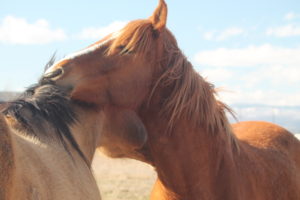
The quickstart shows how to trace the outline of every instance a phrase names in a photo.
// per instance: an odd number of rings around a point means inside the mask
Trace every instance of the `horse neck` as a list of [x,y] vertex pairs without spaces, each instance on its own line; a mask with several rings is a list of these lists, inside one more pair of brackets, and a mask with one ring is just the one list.
[[74,124],[71,128],[72,133],[75,139],[88,162],[91,164],[94,154],[99,142],[101,129],[100,131],[99,129],[101,128],[97,122],[102,115],[100,117],[99,113],[93,112],[88,112],[82,109],[77,108],[76,111],[78,118],[77,123]]
[[[69,148],[69,154],[59,141],[53,140],[46,141],[31,137],[26,136],[25,130],[17,130],[13,120],[6,118],[6,120],[0,115],[0,164],[0,199],[21,199],[27,195],[34,197],[39,194],[46,195],[51,199],[52,194],[43,193],[43,188],[45,185],[39,183],[45,183],[49,180],[49,184],[46,190],[51,191],[55,189],[54,183],[63,183],[65,179],[56,179],[62,171],[67,169],[66,174],[69,174],[70,171],[75,172],[76,176],[72,176],[73,180],[77,180],[79,176],[84,179],[87,178],[89,183],[93,181],[85,172],[86,168],[89,172],[89,168],[78,153],[71,145],[67,144]],[[81,139],[79,144],[84,144],[87,140]],[[83,148],[84,154],[87,158],[88,154],[84,153],[89,149]],[[80,131],[85,132],[76,127],[76,132]],[[74,131],[76,141],[79,138]],[[91,163],[92,158],[87,160]]]
[[224,183],[228,192],[234,188],[225,181],[231,180],[230,183],[234,183],[235,178],[233,171],[235,168],[233,157],[234,153],[230,145],[227,141],[221,134],[213,136],[202,127],[194,128],[186,121],[178,122],[173,131],[169,134],[165,132],[166,128],[158,125],[165,124],[161,118],[156,118],[146,125],[149,132],[149,138],[148,147],[151,153],[152,161],[158,174],[159,187],[159,191],[166,194],[159,196],[173,197],[168,199],[206,199],[215,198],[216,196],[223,195],[223,199],[226,199],[225,195],[220,193],[224,192]]
[[[37,146],[47,146],[52,153],[51,149],[56,149],[61,148],[61,153],[74,157],[73,161],[83,159],[77,150],[76,150],[68,139],[64,138],[63,139],[66,145],[65,148],[62,144],[61,140],[54,132],[58,130],[50,124],[46,122],[42,122],[43,126],[33,124],[30,130],[25,129],[18,121],[12,118],[13,119],[8,120],[8,126],[10,126],[12,139],[15,143],[13,151],[17,154],[23,155],[24,153],[22,149],[25,148],[30,148],[33,144],[33,148],[38,152],[40,151],[34,147]],[[70,129],[71,133],[79,147],[80,151],[83,153],[86,163],[90,165],[96,148],[99,137],[98,136],[100,131],[96,130],[97,125],[95,122],[96,118],[95,114],[84,111],[84,109],[80,108],[74,106],[77,118],[76,122],[70,125]],[[30,133],[27,131],[32,131],[36,134],[36,138]],[[41,145],[35,145],[35,143],[39,143]]]
[[[154,96],[152,103],[141,115],[146,126],[149,135],[147,147],[151,156],[151,161],[155,168],[158,174],[158,182],[154,188],[152,198],[157,200],[162,199],[168,200],[191,199],[237,199],[233,196],[234,192],[235,177],[234,172],[235,167],[234,160],[235,149],[236,145],[234,137],[227,129],[229,125],[221,107],[216,106],[217,109],[213,111],[208,110],[204,111],[211,114],[220,111],[221,115],[215,117],[210,117],[207,119],[215,119],[215,123],[199,123],[198,115],[192,115],[192,118],[184,115],[177,118],[170,130],[169,123],[170,116],[167,114],[162,114],[160,110],[164,110],[163,104],[159,101],[161,95]],[[217,105],[218,102],[212,97],[213,104]],[[157,94],[162,94],[158,91]],[[195,112],[200,112],[196,109]]]

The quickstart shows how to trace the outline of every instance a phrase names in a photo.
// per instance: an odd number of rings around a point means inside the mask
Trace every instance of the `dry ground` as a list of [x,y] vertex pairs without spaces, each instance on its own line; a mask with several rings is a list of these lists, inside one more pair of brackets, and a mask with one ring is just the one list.
[[101,194],[103,200],[145,200],[149,199],[149,195],[151,191],[153,185],[156,178],[156,173],[150,165],[145,164],[141,162],[130,159],[112,159],[105,156],[98,152],[97,152],[95,156],[93,164],[94,174],[100,189]]

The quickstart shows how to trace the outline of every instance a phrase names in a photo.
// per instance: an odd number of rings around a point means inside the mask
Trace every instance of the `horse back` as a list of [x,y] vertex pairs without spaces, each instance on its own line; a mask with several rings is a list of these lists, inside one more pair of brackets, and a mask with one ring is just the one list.
[[294,135],[284,128],[272,123],[260,121],[247,121],[245,122],[240,122],[233,125],[233,130],[236,136],[239,140],[244,142],[254,147],[261,149],[270,149],[280,151],[290,157],[300,161],[300,155],[299,157],[300,149],[300,142]]
[[277,125],[268,122],[250,121],[248,122],[241,122],[233,125],[233,129],[236,136],[240,142],[240,147],[241,151],[238,160],[241,176],[244,177],[244,181],[248,185],[247,190],[253,194],[257,194],[252,199],[300,199],[300,142],[295,136],[285,129]]

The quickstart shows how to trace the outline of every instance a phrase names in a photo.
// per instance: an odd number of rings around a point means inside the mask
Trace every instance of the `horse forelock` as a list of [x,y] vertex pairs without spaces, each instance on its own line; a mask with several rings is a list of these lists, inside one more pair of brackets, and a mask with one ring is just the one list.
[[[51,81],[41,80],[39,83],[29,88],[17,99],[8,103],[8,105],[2,112],[7,116],[17,121],[18,125],[17,129],[21,129],[22,133],[39,140],[42,139],[50,140],[54,137],[61,143],[67,152],[71,155],[66,141],[68,141],[71,145],[87,163],[86,158],[80,149],[70,130],[70,126],[76,122],[76,115],[71,107],[71,103],[66,91],[52,83]],[[49,131],[49,126],[53,128],[53,130]]]
[[117,36],[110,46],[107,52],[108,55],[114,54],[117,51],[121,54],[132,53],[130,52],[142,54],[150,50],[152,46],[153,42],[153,27],[150,21],[148,20],[136,20],[131,22],[124,27]]

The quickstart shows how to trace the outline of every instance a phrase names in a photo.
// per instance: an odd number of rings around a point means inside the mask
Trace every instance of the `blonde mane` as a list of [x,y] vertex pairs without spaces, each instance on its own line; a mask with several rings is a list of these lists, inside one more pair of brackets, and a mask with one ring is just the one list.
[[170,128],[174,127],[177,121],[181,119],[186,119],[192,122],[196,126],[204,127],[209,132],[213,134],[225,133],[230,143],[236,146],[236,138],[232,133],[231,126],[226,116],[226,112],[228,112],[234,116],[233,112],[227,105],[220,101],[216,100],[215,96],[217,93],[213,84],[209,83],[194,70],[192,65],[183,54],[178,47],[175,39],[169,31],[165,35],[165,37],[172,37],[169,39],[164,39],[165,58],[168,58],[163,67],[165,70],[158,79],[153,90],[160,85],[160,87],[166,87],[171,88],[169,96],[164,103],[162,112],[166,113],[170,116],[169,125]]
[[152,46],[153,31],[152,33],[152,31],[153,27],[149,20],[137,20],[131,22],[125,27],[120,31],[119,36],[114,41],[109,48],[107,52],[107,55],[111,55],[117,52],[122,55],[133,52],[137,52],[142,53],[150,50]]
[[[226,116],[226,111],[233,115],[234,115],[231,109],[227,105],[215,99],[216,92],[214,85],[206,81],[194,70],[192,65],[179,49],[175,38],[169,30],[164,31],[166,32],[161,33],[163,49],[162,54],[164,55],[157,61],[160,75],[153,85],[152,91],[149,97],[149,103],[157,88],[169,88],[168,98],[164,100],[161,112],[169,116],[169,121],[168,125],[170,130],[174,127],[177,121],[181,119],[191,120],[194,125],[203,127],[210,132],[214,134],[225,133],[230,143],[236,144],[235,136],[232,133],[231,127]],[[107,52],[108,55],[118,53],[121,55],[125,55],[129,53],[137,53],[137,55],[144,55],[152,50],[156,32],[153,30],[153,26],[149,20],[137,20],[130,23],[121,31],[119,36],[112,43]]]

